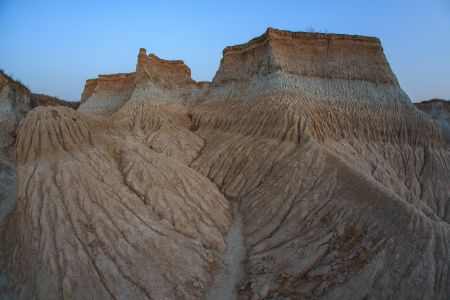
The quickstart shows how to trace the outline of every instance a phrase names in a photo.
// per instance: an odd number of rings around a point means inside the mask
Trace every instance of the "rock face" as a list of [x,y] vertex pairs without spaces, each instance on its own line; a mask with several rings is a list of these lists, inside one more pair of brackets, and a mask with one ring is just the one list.
[[419,103],[415,103],[417,108],[423,111],[427,114],[432,118],[436,125],[441,131],[443,137],[446,141],[450,147],[450,101],[441,99],[431,99],[433,100],[424,101]]
[[103,76],[87,81],[80,108],[76,111],[61,107],[39,107],[27,115],[20,129],[17,145],[17,207],[9,217],[5,237],[6,273],[15,285],[14,293],[20,298],[160,298],[263,299],[334,298],[447,299],[450,295],[450,154],[441,133],[430,118],[416,109],[399,85],[387,62],[378,39],[356,36],[288,32],[269,29],[265,34],[245,44],[226,48],[218,71],[211,83],[196,83],[190,77],[190,69],[181,61],[164,61],[140,49],[135,73]]
[[31,93],[28,88],[21,83],[14,80],[1,71],[0,74],[0,148],[8,148],[14,143],[15,137],[15,132],[16,128],[25,115],[27,111],[31,110],[30,97]]
[[[55,106],[60,105],[70,107],[76,109],[79,105],[75,102],[70,102],[61,100],[57,98],[41,94],[34,94],[25,86],[20,82],[13,79],[0,70],[0,234],[4,232],[5,219],[9,213],[14,207],[17,192],[16,187],[17,183],[15,163],[15,147],[17,132],[20,123],[29,111],[38,106]],[[11,294],[7,293],[4,289],[8,280],[3,276],[6,274],[0,274],[0,298],[10,298]],[[4,269],[5,265],[3,247],[0,247],[0,269]]]
[[202,85],[192,80],[190,69],[180,60],[173,61],[160,59],[156,55],[152,54],[147,55],[145,49],[141,48],[139,52],[136,72],[130,73],[107,75],[99,75],[99,78],[87,80],[80,107],[80,111],[92,111],[110,114],[115,112],[124,105],[125,102],[132,101],[146,101],[170,103],[186,103],[191,98],[191,94],[200,89]]
[[26,114],[33,108],[39,106],[54,105],[59,105],[68,106],[76,109],[78,106],[76,102],[70,102],[61,100],[55,97],[39,94],[32,94],[29,89],[20,82],[13,79],[0,70],[0,232],[4,218],[11,208],[14,203],[16,195],[15,156],[14,148],[18,129],[20,123]]
[[38,106],[45,106],[49,105],[54,106],[59,105],[71,107],[77,109],[79,103],[66,101],[51,96],[40,94],[34,94],[24,85],[20,82],[13,79],[0,70],[0,151],[11,148],[15,141],[17,127],[28,111]]
[[129,98],[134,88],[135,73],[124,73],[123,74],[105,75],[100,75],[98,79],[87,80],[86,83],[85,88],[81,97],[80,111],[91,111],[95,112],[100,111],[107,112],[115,110],[126,102]]

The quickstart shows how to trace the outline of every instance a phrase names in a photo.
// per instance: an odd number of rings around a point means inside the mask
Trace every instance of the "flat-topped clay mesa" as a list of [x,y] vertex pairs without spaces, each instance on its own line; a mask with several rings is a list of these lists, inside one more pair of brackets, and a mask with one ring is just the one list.
[[211,82],[195,82],[183,61],[166,61],[140,48],[135,72],[100,76],[87,81],[78,110],[60,106],[38,107],[27,113],[18,130],[16,146],[17,182],[17,203],[6,221],[3,241],[7,275],[17,296],[22,299],[265,299],[341,298],[346,299],[447,299],[450,295],[450,151],[439,130],[430,118],[415,107],[400,86],[386,59],[378,38],[333,34],[294,32],[268,29],[264,34],[242,45],[225,48],[219,69]]

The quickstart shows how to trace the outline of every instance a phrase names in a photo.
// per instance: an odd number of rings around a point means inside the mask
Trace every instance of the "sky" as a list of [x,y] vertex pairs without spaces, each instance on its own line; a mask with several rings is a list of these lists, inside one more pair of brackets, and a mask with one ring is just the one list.
[[252,1],[236,0],[218,1],[113,1],[56,0],[48,1],[0,0],[0,67],[8,74],[24,83],[34,92],[43,93],[68,100],[79,100],[86,80],[101,74],[131,72],[135,69],[138,51],[142,47],[164,59],[182,59],[191,69],[193,79],[199,81],[212,79],[219,65],[224,47],[243,43],[264,33],[267,27],[295,31],[307,31],[312,29],[323,32],[375,36],[380,38],[387,58],[402,87],[414,102],[432,98],[450,99],[450,0],[330,1],[319,0],[313,1]]

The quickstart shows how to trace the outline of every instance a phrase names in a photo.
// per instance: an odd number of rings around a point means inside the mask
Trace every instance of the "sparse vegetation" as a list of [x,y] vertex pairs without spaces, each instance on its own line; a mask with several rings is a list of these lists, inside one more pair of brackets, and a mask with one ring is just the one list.
[[327,29],[321,30],[317,30],[312,26],[308,26],[305,28],[305,32],[318,33],[325,33],[325,34],[329,33]]

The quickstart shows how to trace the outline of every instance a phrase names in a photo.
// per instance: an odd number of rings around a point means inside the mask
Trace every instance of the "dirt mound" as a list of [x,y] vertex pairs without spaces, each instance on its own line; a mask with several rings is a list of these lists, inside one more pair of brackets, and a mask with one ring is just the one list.
[[190,70],[182,61],[164,61],[140,49],[136,73],[112,75],[87,82],[79,112],[63,108],[39,107],[27,115],[21,127],[17,144],[18,180],[17,206],[9,219],[6,234],[6,268],[20,298],[238,298],[242,299],[327,298],[377,298],[446,299],[450,294],[449,270],[450,228],[450,154],[440,131],[429,117],[416,109],[399,85],[387,62],[378,39],[356,36],[298,33],[269,29],[265,34],[245,44],[226,48],[218,72],[211,83],[196,83],[190,77]]

